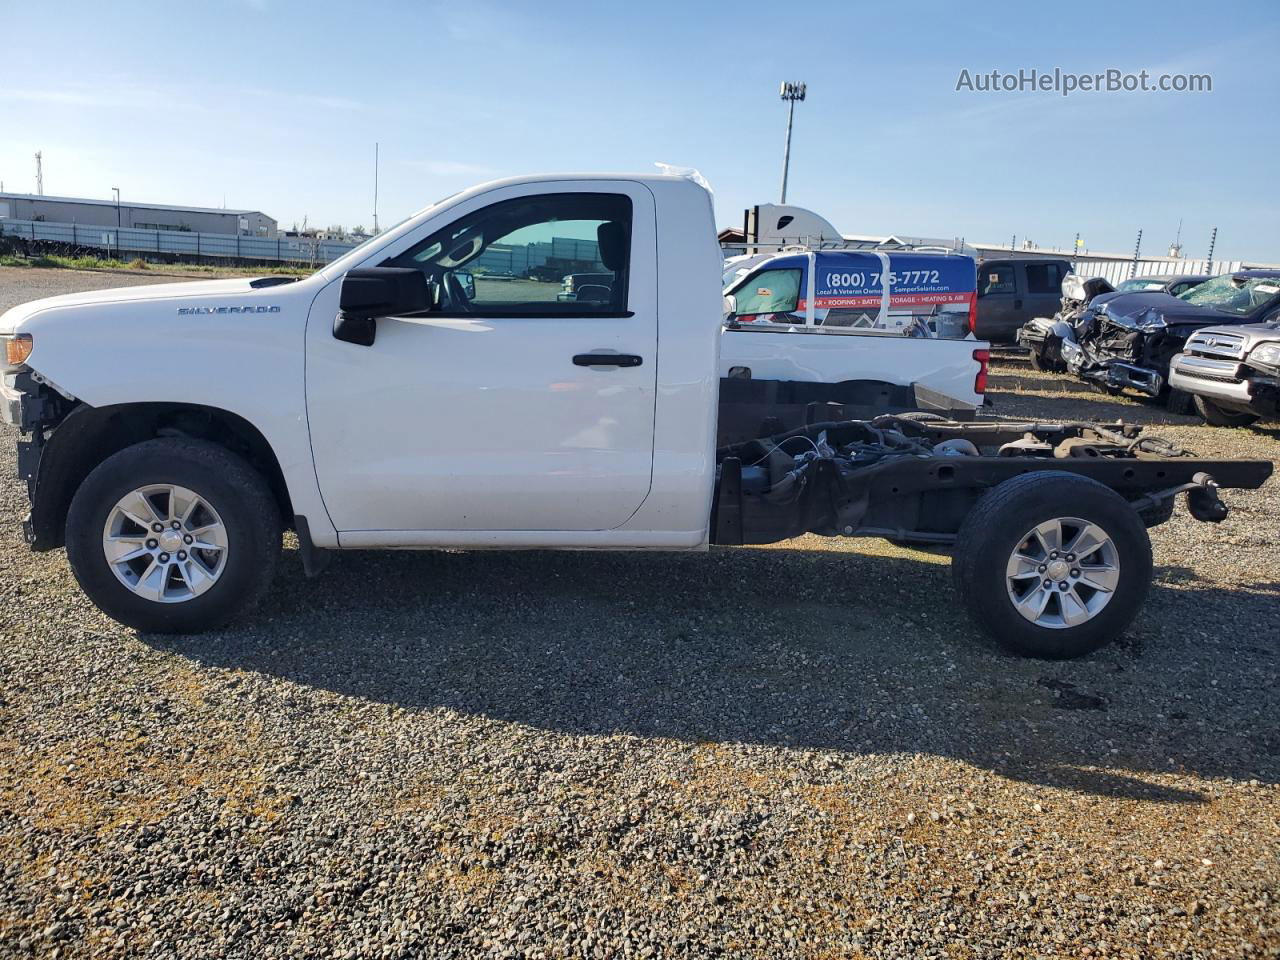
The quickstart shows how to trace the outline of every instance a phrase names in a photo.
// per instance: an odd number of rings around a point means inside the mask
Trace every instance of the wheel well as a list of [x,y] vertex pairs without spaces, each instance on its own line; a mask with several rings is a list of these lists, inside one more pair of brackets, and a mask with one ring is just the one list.
[[219,408],[190,404],[164,403],[141,403],[96,408],[83,405],[76,407],[50,435],[41,454],[31,518],[34,549],[53,549],[64,544],[66,514],[73,496],[90,472],[108,457],[132,445],[159,437],[177,436],[214,442],[243,458],[266,479],[286,523],[291,524],[293,513],[284,476],[271,445],[257,428],[241,416]]

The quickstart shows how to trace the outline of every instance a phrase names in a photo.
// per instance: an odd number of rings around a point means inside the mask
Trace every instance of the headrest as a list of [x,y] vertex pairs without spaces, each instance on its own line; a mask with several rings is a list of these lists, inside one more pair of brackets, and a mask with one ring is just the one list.
[[597,229],[598,246],[600,259],[606,269],[616,273],[625,268],[627,252],[627,231],[624,224],[614,221],[609,221],[600,224]]

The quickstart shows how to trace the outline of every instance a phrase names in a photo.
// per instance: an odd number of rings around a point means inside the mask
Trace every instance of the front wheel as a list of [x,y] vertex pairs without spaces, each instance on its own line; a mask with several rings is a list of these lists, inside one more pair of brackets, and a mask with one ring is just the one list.
[[1207,424],[1226,427],[1240,427],[1247,426],[1259,420],[1260,416],[1244,411],[1238,411],[1229,409],[1201,396],[1195,395],[1194,400],[1196,410]]
[[1152,569],[1151,545],[1141,518],[1121,496],[1099,482],[1078,475],[1039,471],[1008,480],[984,494],[968,515],[959,532],[953,559],[953,578],[974,622],[1000,643],[1020,655],[1066,660],[1092,652],[1119,636],[1135,617],[1149,589]]
[[74,574],[88,597],[114,620],[146,632],[199,632],[221,626],[260,598],[272,581],[281,547],[280,512],[263,478],[244,461],[220,446],[202,441],[168,438],[143,442],[112,455],[92,471],[75,494],[68,513],[66,532],[67,555]]
[[1172,387],[1168,387],[1163,399],[1167,412],[1179,415],[1191,415],[1194,411],[1195,407],[1193,395],[1187,392]]

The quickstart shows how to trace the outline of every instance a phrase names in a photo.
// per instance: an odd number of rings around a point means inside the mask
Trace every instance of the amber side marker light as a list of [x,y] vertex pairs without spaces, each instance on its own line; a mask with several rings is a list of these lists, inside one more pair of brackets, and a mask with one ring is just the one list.
[[10,366],[19,366],[25,363],[33,350],[33,340],[31,334],[20,334],[5,338],[6,363]]

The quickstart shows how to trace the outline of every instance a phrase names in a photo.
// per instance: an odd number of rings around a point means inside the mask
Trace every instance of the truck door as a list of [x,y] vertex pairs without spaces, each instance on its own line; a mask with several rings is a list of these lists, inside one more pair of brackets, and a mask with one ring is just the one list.
[[[471,530],[572,531],[609,529],[624,523],[645,500],[651,485],[657,361],[656,219],[653,196],[642,184],[594,180],[510,185],[470,198],[403,238],[377,265],[421,268],[434,292],[434,309],[411,317],[380,318],[372,346],[350,344],[332,337],[342,279],[331,282],[312,305],[307,330],[307,409],[319,486],[331,518],[338,531],[381,531],[387,544],[396,543],[395,531]],[[593,282],[567,295],[561,277],[571,273],[594,275]]]
[[1020,324],[1023,308],[1023,291],[1019,289],[1017,264],[1012,261],[989,261],[978,265],[976,320],[975,334],[977,338],[997,342],[1009,342],[1013,340]]
[[1022,324],[1035,317],[1053,317],[1060,307],[1062,295],[1062,281],[1067,271],[1061,261],[1048,260],[1044,261],[1028,261],[1024,264],[1025,292]]

